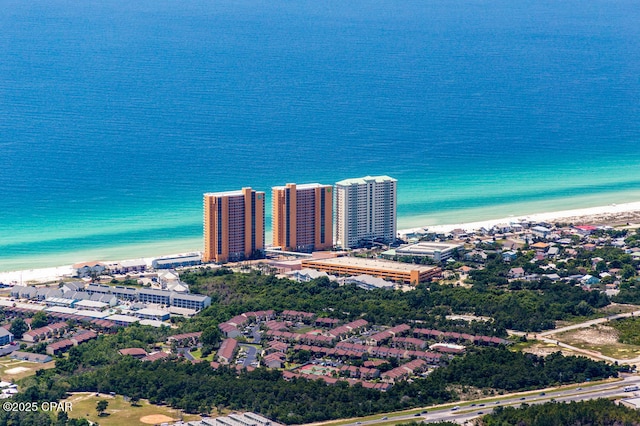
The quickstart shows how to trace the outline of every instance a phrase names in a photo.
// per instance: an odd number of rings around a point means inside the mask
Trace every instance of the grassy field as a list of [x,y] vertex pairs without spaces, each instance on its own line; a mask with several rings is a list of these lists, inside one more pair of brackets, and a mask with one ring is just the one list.
[[204,360],[209,361],[213,361],[214,359],[214,353],[209,354],[208,356],[203,358],[202,355],[201,349],[196,349],[198,350],[192,351],[189,353],[196,359]]
[[604,307],[597,310],[597,312],[603,313],[607,315],[611,315],[615,314],[633,312],[640,310],[640,306],[636,305],[620,304],[612,303],[609,305]]
[[635,345],[625,344],[618,342],[619,331],[609,326],[600,325],[582,329],[574,330],[559,334],[555,337],[560,341],[576,347],[582,349],[602,353],[600,354],[618,359],[631,359],[640,356],[640,346]]
[[[70,397],[62,401],[72,403],[72,411],[68,413],[70,418],[85,418],[93,422],[97,422],[102,426],[119,426],[123,425],[140,426],[152,424],[159,424],[163,422],[170,421],[166,419],[153,422],[144,422],[140,419],[146,416],[158,415],[167,417],[178,421],[182,417],[183,421],[199,420],[200,416],[183,414],[178,410],[173,409],[169,407],[152,405],[146,400],[142,400],[138,402],[138,406],[131,406],[130,402],[125,402],[122,396],[113,396],[102,394],[96,396],[92,393],[81,392],[83,393],[75,393]],[[99,417],[96,410],[96,405],[98,400],[105,400],[109,403],[105,412],[106,416]]]
[[4,357],[0,358],[0,376],[3,381],[14,381],[29,376],[34,375],[37,370],[44,369],[49,369],[55,367],[55,362],[53,361],[44,364],[11,359],[8,355]]
[[598,352],[603,355],[614,358],[620,360],[630,360],[635,358],[640,357],[640,348],[636,346],[621,344],[617,344],[616,346],[604,345],[596,345],[582,344],[578,343],[578,344],[573,345],[579,348],[593,351]]

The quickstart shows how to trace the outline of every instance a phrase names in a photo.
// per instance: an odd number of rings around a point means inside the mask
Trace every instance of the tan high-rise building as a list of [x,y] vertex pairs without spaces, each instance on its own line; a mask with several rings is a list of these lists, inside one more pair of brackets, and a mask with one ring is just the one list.
[[290,183],[285,186],[272,187],[272,213],[273,245],[288,251],[310,252],[316,250],[330,249],[333,245],[332,186],[314,183],[299,185]]
[[265,220],[265,193],[255,191],[250,188],[243,188],[243,190],[204,194],[204,246],[203,262],[217,262],[236,261],[250,258],[260,251],[264,250]]

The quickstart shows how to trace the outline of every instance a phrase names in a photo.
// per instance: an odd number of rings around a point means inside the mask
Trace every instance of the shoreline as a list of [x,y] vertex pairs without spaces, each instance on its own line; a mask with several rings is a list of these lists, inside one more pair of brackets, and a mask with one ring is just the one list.
[[[541,222],[602,225],[611,225],[631,223],[640,223],[640,202],[627,203],[585,208],[504,217],[480,221],[437,225],[429,225],[398,230],[398,234],[403,235],[413,232],[423,232],[446,233],[456,229],[462,229],[466,231],[472,231],[484,228],[488,229],[496,225],[523,222]],[[59,266],[0,272],[0,283],[16,285],[23,283],[42,283],[56,281],[72,274],[72,265]],[[151,257],[137,257],[125,260],[137,260],[143,259],[149,266],[153,259],[166,256],[166,255]],[[124,260],[99,260],[105,263],[116,263]],[[198,252],[202,249],[194,249],[193,252]]]
[[480,221],[424,226],[398,230],[399,235],[417,231],[425,231],[439,233],[446,233],[456,229],[462,229],[466,231],[472,231],[484,228],[488,229],[496,225],[524,222],[533,222],[570,223],[576,225],[590,224],[595,225],[615,225],[630,222],[640,222],[640,202],[626,203],[584,208],[520,215],[516,215]]

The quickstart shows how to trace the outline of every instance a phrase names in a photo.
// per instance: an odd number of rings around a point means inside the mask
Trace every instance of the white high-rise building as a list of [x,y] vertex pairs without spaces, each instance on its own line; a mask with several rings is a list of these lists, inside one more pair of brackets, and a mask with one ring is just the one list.
[[343,248],[353,248],[374,240],[389,242],[395,241],[396,235],[396,180],[388,176],[379,176],[375,177],[367,176],[362,178],[348,179],[336,183],[335,193],[336,223],[336,245]]

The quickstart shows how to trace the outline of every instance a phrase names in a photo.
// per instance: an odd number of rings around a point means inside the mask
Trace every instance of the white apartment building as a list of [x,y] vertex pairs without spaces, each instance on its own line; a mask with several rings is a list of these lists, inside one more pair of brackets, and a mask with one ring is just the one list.
[[357,247],[368,241],[377,240],[392,242],[396,236],[396,187],[397,180],[387,176],[367,176],[362,178],[348,179],[336,183],[335,193],[336,197],[335,203],[336,213],[336,245],[344,249]]

